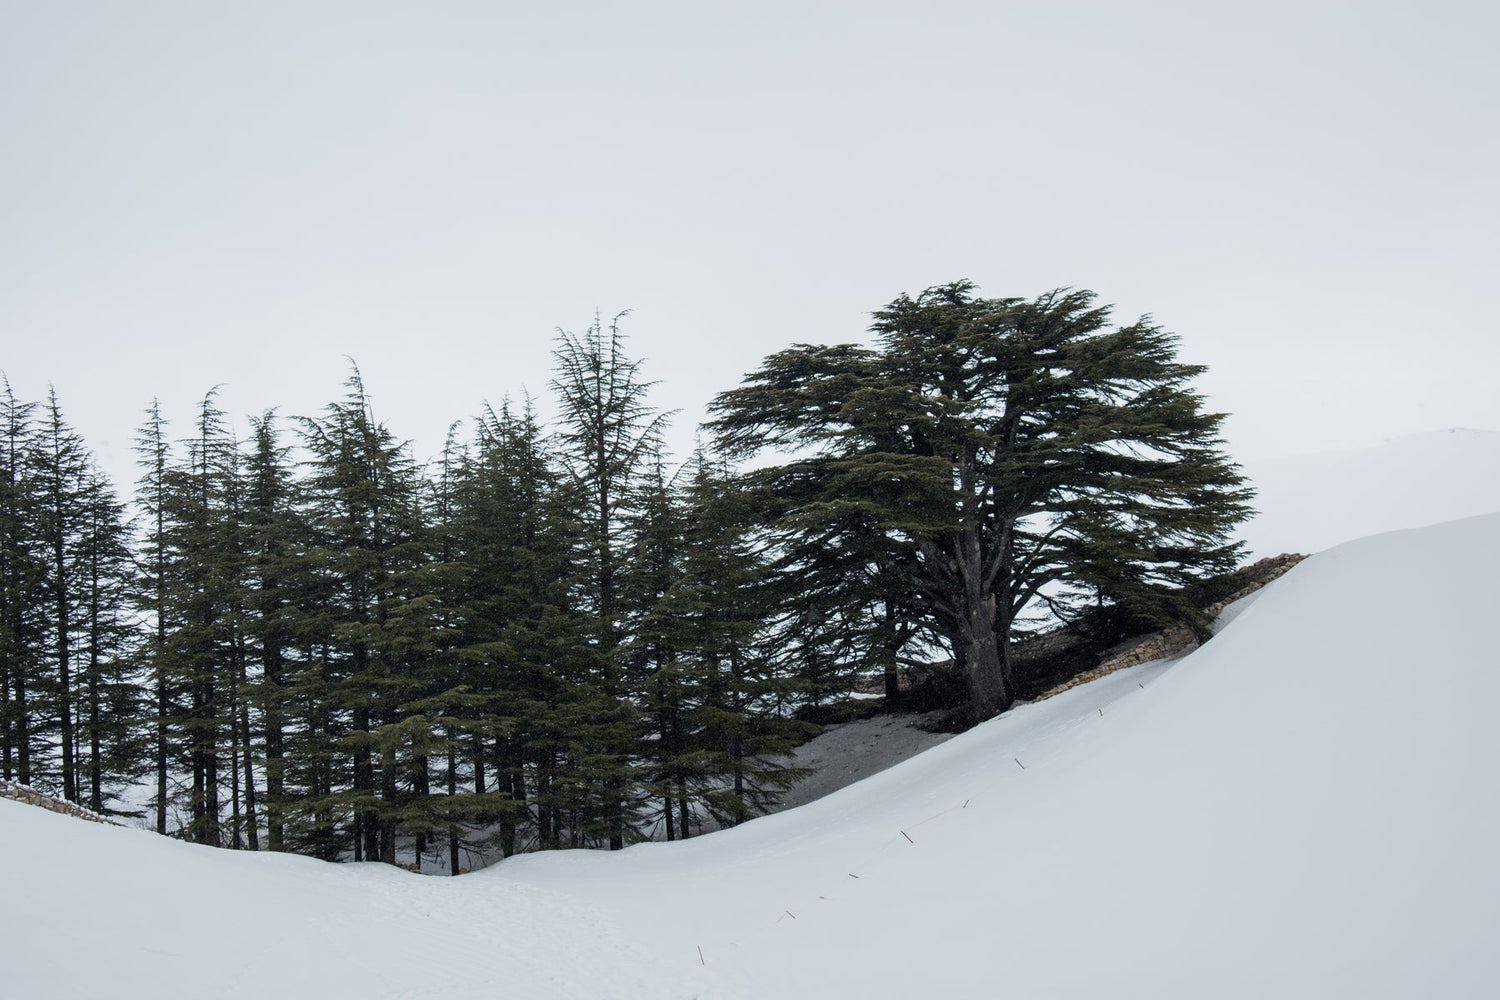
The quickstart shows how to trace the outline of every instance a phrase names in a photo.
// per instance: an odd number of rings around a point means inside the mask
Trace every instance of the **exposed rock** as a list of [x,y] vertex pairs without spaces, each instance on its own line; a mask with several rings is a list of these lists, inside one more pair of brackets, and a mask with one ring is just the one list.
[[[1129,640],[1110,651],[1098,665],[1046,690],[1033,700],[1049,698],[1071,688],[1124,668],[1155,660],[1184,655],[1199,645],[1195,632],[1186,626],[1176,626],[1165,630]],[[1300,554],[1283,554],[1261,560],[1237,572],[1239,587],[1229,595],[1207,606],[1204,610],[1205,617],[1214,620],[1231,604],[1252,594],[1284,574],[1306,557]]]
[[116,825],[122,825],[111,819],[74,803],[49,796],[30,787],[19,783],[0,779],[0,798],[8,798],[55,812],[74,816],[88,821]]

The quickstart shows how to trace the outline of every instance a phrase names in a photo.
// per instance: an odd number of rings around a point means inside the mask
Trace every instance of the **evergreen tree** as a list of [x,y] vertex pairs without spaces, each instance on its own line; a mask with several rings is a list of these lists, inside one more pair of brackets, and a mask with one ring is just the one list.
[[800,773],[782,760],[807,733],[789,714],[799,695],[797,681],[778,669],[775,598],[768,586],[770,552],[751,515],[754,506],[749,492],[730,475],[726,467],[699,449],[685,503],[694,514],[686,532],[681,574],[659,604],[658,616],[676,625],[677,676],[689,686],[687,726],[692,735],[686,762],[679,767],[714,821],[734,826],[766,810]]
[[[1160,614],[1168,609],[1167,583],[1228,569],[1237,557],[1227,533],[1248,512],[1241,478],[1217,447],[1221,415],[1206,413],[1189,384],[1203,369],[1175,361],[1175,338],[1147,320],[1110,329],[1108,308],[1095,307],[1092,292],[1057,291],[1033,300],[976,298],[966,281],[899,298],[875,315],[878,348],[797,346],[773,356],[740,387],[717,398],[715,427],[724,445],[742,456],[777,447],[805,450],[803,457],[761,473],[762,478],[798,477],[813,485],[801,514],[815,515],[819,508],[857,507],[888,536],[918,553],[909,587],[927,604],[930,627],[945,637],[968,682],[971,712],[977,719],[1007,708],[1015,695],[1011,642],[1039,607],[1068,612],[1066,589]],[[1117,559],[1130,566],[1123,574],[1106,568]]]
[[421,672],[433,649],[426,628],[433,602],[421,570],[425,559],[417,473],[404,444],[396,441],[388,429],[376,420],[357,368],[347,380],[344,400],[329,405],[319,419],[303,418],[303,440],[312,457],[308,513],[315,561],[319,562],[329,627],[316,684],[333,694],[333,704],[347,721],[340,743],[351,755],[352,787],[324,804],[350,809],[355,860],[395,860],[396,829],[407,800],[400,787],[400,756],[428,747],[427,720],[414,714],[404,705],[431,692]]
[[606,837],[611,849],[620,849],[631,832],[636,776],[632,755],[640,728],[624,649],[630,633],[620,584],[632,543],[627,529],[644,463],[656,452],[665,415],[654,412],[645,401],[652,384],[640,379],[641,362],[627,358],[617,316],[606,331],[597,318],[582,337],[559,330],[553,385],[561,404],[561,457],[576,495],[583,565],[578,584],[577,609],[588,617],[588,646],[578,652],[586,655],[597,696],[594,707],[577,720],[581,751],[589,759],[589,781],[597,786],[597,817],[590,817],[588,827]]
[[170,628],[167,596],[170,549],[167,533],[169,483],[168,474],[172,464],[171,447],[159,401],[154,399],[146,412],[146,420],[137,435],[135,448],[141,475],[137,482],[136,502],[145,516],[145,532],[140,544],[137,604],[145,613],[149,629],[143,652],[153,696],[152,727],[152,760],[155,778],[154,815],[156,833],[165,835],[168,831],[170,765],[173,753],[167,724],[175,701],[172,675],[167,662],[167,634]]
[[89,472],[89,457],[81,438],[65,422],[55,390],[50,393],[32,448],[39,533],[44,562],[44,589],[48,600],[43,639],[47,666],[41,689],[47,696],[48,749],[56,756],[49,769],[62,796],[70,802],[80,802],[77,760],[77,635],[86,569],[81,551],[85,517],[85,495]]
[[83,491],[79,540],[80,604],[78,609],[80,697],[76,757],[85,788],[80,790],[81,801],[95,812],[115,811],[112,802],[146,771],[142,763],[148,736],[137,720],[149,713],[146,691],[139,682],[139,623],[132,606],[135,566],[125,508],[99,473],[91,469]]
[[41,641],[45,604],[45,563],[41,547],[40,509],[34,473],[32,419],[36,404],[17,400],[7,378],[0,377],[5,389],[0,399],[0,742],[0,777],[30,785],[37,725],[35,691],[43,669]]
[[693,685],[681,645],[684,634],[665,603],[683,573],[689,514],[675,478],[667,475],[664,457],[658,452],[651,460],[639,490],[639,504],[631,527],[635,545],[625,583],[633,615],[640,621],[631,640],[630,659],[633,672],[643,679],[641,706],[645,730],[644,755],[651,771],[645,776],[648,796],[660,804],[661,826],[668,841],[691,836],[689,783],[698,777],[690,716],[695,706],[690,700]]
[[486,409],[471,458],[464,464],[457,487],[455,516],[462,580],[459,655],[475,693],[483,695],[488,725],[473,733],[470,763],[480,817],[498,823],[501,850],[506,856],[530,844],[547,850],[579,842],[570,818],[589,812],[583,759],[588,745],[574,728],[581,724],[586,732],[599,689],[585,653],[588,620],[575,612],[579,536],[570,481],[557,467],[529,400],[520,412]]
[[864,672],[878,668],[887,698],[897,696],[899,671],[909,646],[922,638],[924,610],[910,583],[916,571],[914,547],[883,529],[861,503],[819,497],[820,483],[799,473],[769,472],[756,480],[750,517],[759,524],[771,526],[765,546],[774,555],[769,581],[777,603],[777,648],[784,672],[799,677],[802,693],[812,707],[848,693]]
[[[245,556],[246,561],[244,602],[247,618],[247,655],[257,664],[256,683],[246,690],[244,729],[249,732],[249,705],[255,704],[262,720],[261,737],[264,749],[266,846],[273,851],[285,849],[285,761],[286,691],[290,661],[293,656],[299,580],[305,576],[306,531],[301,521],[287,448],[281,445],[271,410],[251,421],[252,438],[243,469]],[[253,775],[247,773],[246,788],[253,790]]]
[[[157,664],[162,690],[180,696],[169,702],[164,718],[167,730],[178,735],[185,757],[188,782],[188,818],[184,835],[195,842],[217,846],[224,843],[224,787],[227,778],[232,801],[237,786],[235,759],[240,751],[235,713],[243,651],[241,601],[244,566],[239,509],[238,448],[212,390],[202,399],[193,437],[186,440],[184,461],[167,469],[163,478],[160,513],[163,542],[160,616],[162,643]],[[228,833],[231,844],[237,832],[232,822]]]

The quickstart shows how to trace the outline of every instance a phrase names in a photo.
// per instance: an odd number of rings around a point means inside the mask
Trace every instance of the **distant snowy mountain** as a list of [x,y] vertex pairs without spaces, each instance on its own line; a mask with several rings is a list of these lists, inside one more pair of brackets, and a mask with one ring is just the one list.
[[[0,847],[8,861],[0,882],[0,996],[26,998],[264,997],[620,998],[1041,997],[1056,998],[1491,997],[1500,978],[1500,787],[1492,774],[1500,753],[1500,682],[1488,623],[1499,600],[1500,514],[1359,540],[1314,556],[1272,585],[1212,641],[1181,661],[1137,666],[1012,712],[817,802],[687,842],[645,844],[623,851],[531,854],[458,879],[419,877],[383,865],[328,865],[302,858],[215,851],[0,802]],[[1318,547],[1315,532],[1293,546]]]
[[1260,493],[1254,504],[1262,512],[1240,532],[1258,557],[1291,551],[1308,553],[1372,534],[1500,511],[1500,433],[1480,430],[1452,429],[1395,438],[1373,448],[1322,454],[1310,454],[1244,463],[1244,471]]

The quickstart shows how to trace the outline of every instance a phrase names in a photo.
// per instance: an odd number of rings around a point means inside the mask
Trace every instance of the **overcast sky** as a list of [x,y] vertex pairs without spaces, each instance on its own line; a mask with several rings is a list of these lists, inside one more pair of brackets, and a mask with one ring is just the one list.
[[1239,458],[1370,444],[1399,433],[1455,426],[1500,428],[1495,307],[1500,221],[1500,17],[1489,3],[924,2],[920,3],[69,2],[0,1],[0,367],[23,398],[41,398],[53,382],[68,415],[116,479],[132,477],[130,441],[152,396],[185,435],[197,400],[215,383],[229,412],[311,413],[340,394],[348,355],[358,360],[379,415],[425,459],[438,451],[447,425],[507,396],[546,395],[553,334],[629,308],[624,327],[663,408],[681,409],[673,442],[686,451],[708,400],[788,343],[863,340],[871,312],[901,293],[969,277],[988,295],[1033,295],[1062,284],[1092,288],[1126,321],[1147,312],[1182,337],[1181,357],[1212,368],[1202,382]]

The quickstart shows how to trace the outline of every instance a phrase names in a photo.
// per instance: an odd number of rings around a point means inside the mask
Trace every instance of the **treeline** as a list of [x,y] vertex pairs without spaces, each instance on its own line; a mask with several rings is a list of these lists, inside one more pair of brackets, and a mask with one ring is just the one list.
[[465,843],[512,852],[681,838],[761,813],[794,776],[784,757],[808,731],[797,711],[850,688],[854,675],[883,675],[888,695],[907,666],[945,661],[976,721],[1009,707],[1018,691],[1017,641],[1040,628],[1088,614],[1120,630],[1194,619],[1189,587],[1237,564],[1231,533],[1250,497],[1190,383],[1202,369],[1175,360],[1175,339],[1147,321],[1113,328],[1090,292],[1059,291],[1035,300],[977,298],[963,282],[900,298],[875,314],[875,347],[793,345],[715,401],[706,445],[680,468],[668,461],[642,373],[614,325],[559,336],[554,354],[555,426],[544,428],[530,404],[489,408],[423,466],[375,415],[356,369],[340,398],[312,417],[257,416],[241,441],[209,391],[191,427],[172,433],[153,404],[137,441],[140,475],[130,509],[98,472],[57,401],[0,401],[0,774],[107,813],[142,804],[155,830],[206,844],[388,862],[445,856],[456,873]]
[[41,405],[0,397],[4,470],[0,488],[0,773],[101,811],[120,810],[126,789],[152,787],[150,820],[158,831],[209,844],[388,862],[442,850],[455,872],[464,839],[487,834],[504,853],[569,846],[619,846],[644,836],[685,837],[705,824],[732,825],[762,810],[793,773],[776,761],[800,739],[792,708],[820,693],[778,635],[794,602],[769,574],[772,557],[747,523],[745,488],[706,450],[678,470],[668,464],[637,362],[625,356],[617,329],[559,338],[553,384],[561,416],[556,433],[545,433],[531,407],[487,409],[467,437],[454,429],[440,458],[424,468],[376,417],[356,370],[343,397],[317,415],[286,422],[266,412],[240,442],[209,392],[188,435],[173,436],[154,405],[137,441],[141,472],[133,517],[96,469],[54,395]]

